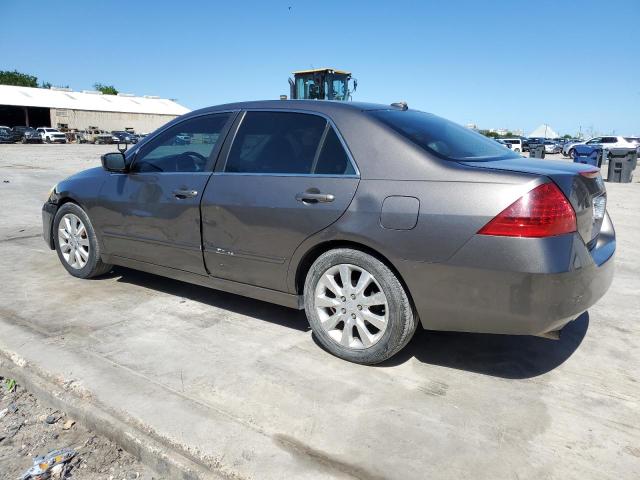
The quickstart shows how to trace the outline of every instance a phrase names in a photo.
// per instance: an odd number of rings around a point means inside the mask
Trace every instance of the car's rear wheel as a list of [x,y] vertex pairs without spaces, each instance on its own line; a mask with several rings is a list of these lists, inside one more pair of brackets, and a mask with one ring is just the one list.
[[571,148],[568,152],[568,156],[573,159],[575,159],[576,155],[576,152],[574,148]]
[[314,263],[307,274],[304,291],[305,309],[312,329],[317,339],[328,351],[341,358],[360,364],[377,364],[391,357],[403,348],[411,338],[417,328],[417,318],[404,287],[396,276],[383,262],[372,256],[354,249],[341,248],[325,252]]
[[54,219],[53,232],[54,244],[60,260],[65,269],[72,275],[79,278],[90,278],[104,274],[111,270],[112,266],[103,262],[100,257],[100,247],[94,229],[88,216],[81,207],[73,203],[66,203],[59,208]]
[[47,136],[45,139],[46,144],[47,143],[51,143],[50,137]]

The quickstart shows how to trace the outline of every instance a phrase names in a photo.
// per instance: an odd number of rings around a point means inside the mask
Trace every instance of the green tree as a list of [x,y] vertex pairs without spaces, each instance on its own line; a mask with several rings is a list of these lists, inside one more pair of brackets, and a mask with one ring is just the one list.
[[0,71],[0,84],[7,85],[30,87],[37,88],[38,86],[37,78],[38,77],[18,72],[17,69],[13,71]]
[[99,83],[95,83],[94,86],[95,90],[99,91],[106,95],[116,95],[119,93],[117,89],[112,85],[106,85]]
[[569,139],[574,138],[571,135],[567,134],[566,134],[561,137],[564,139]]

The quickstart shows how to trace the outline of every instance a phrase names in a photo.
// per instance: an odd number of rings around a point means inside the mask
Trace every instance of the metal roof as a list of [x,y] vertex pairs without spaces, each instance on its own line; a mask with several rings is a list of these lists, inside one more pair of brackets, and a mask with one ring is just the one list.
[[321,68],[305,70],[301,70],[292,72],[294,75],[297,74],[314,73],[319,72],[323,72],[327,71],[331,73],[342,74],[351,75],[351,72],[325,67],[326,68]]
[[166,115],[181,115],[191,110],[171,100],[154,97],[142,97],[126,95],[105,95],[97,93],[78,92],[60,89],[50,89],[0,85],[0,105],[36,107],[112,112],[135,113]]

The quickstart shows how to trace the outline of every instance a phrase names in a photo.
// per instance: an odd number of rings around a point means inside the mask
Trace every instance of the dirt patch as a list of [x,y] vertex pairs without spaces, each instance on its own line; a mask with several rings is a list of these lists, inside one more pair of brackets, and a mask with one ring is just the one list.
[[31,394],[0,376],[0,476],[4,479],[21,479],[23,474],[33,465],[33,458],[59,449],[68,448],[72,449],[77,453],[64,467],[62,477],[57,478],[79,480],[119,480],[123,479],[160,480],[159,476],[141,464],[132,456],[107,439],[83,427],[63,412],[44,406]]

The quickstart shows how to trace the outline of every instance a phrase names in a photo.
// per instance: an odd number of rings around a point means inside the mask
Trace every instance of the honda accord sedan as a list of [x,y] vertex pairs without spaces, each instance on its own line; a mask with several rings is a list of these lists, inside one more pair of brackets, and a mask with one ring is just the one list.
[[229,104],[196,111],[177,118],[127,151],[104,154],[101,166],[78,173],[54,186],[43,208],[44,239],[70,274],[83,279],[98,276],[119,265],[304,310],[315,337],[329,352],[353,362],[375,365],[403,349],[418,327],[434,330],[557,337],[559,331],[603,296],[612,281],[616,234],[606,210],[607,194],[598,169],[568,162],[526,159],[490,139],[437,116],[408,108],[405,104],[383,105],[345,102],[280,100]]

